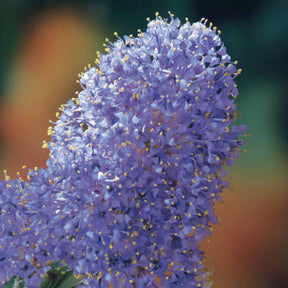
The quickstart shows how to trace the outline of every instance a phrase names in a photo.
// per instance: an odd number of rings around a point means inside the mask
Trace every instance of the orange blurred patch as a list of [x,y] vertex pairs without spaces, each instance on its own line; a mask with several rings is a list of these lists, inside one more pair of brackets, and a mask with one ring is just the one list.
[[[287,193],[288,189],[285,179],[280,177],[269,180],[265,186],[258,181],[253,183],[245,182],[245,179],[232,181],[231,186],[234,191],[224,191],[223,196],[224,204],[218,203],[216,206],[216,215],[221,217],[220,224],[213,227],[213,235],[209,240],[202,243],[202,248],[207,256],[205,263],[206,268],[212,267],[216,268],[210,278],[213,282],[213,288],[224,288],[228,287],[239,288],[275,287],[268,284],[273,282],[273,277],[287,277],[288,265],[287,259],[288,251],[286,248],[288,232],[288,213],[287,209],[288,197]],[[237,175],[234,179],[240,179],[242,175]]]
[[83,71],[83,64],[93,62],[96,49],[102,44],[104,37],[100,26],[96,27],[84,19],[82,15],[68,8],[63,7],[43,12],[33,20],[25,29],[12,64],[8,82],[6,87],[5,100],[1,105],[0,118],[0,130],[3,148],[1,157],[0,168],[7,168],[9,176],[16,177],[16,173],[24,163],[31,168],[35,166],[44,166],[48,157],[48,151],[41,149],[43,139],[49,140],[46,132],[49,125],[49,119],[56,120],[55,114],[59,106],[75,95],[75,90],[80,90],[79,85],[75,83],[78,73]]

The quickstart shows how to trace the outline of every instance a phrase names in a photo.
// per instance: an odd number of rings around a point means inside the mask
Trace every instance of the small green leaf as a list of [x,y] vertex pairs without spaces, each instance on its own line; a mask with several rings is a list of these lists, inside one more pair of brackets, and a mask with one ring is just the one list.
[[19,278],[14,276],[14,277],[11,278],[10,281],[3,286],[1,287],[4,288],[24,288],[24,282],[22,278]]
[[1,288],[13,288],[16,277],[12,277],[9,282],[8,282]]
[[76,287],[84,282],[83,281],[82,279],[76,279],[73,274],[73,271],[69,271],[72,272],[68,274],[68,271],[67,274],[66,272],[67,276],[57,288],[71,288]]
[[44,279],[40,286],[40,288],[71,288],[76,287],[82,283],[84,281],[81,279],[76,279],[73,274],[73,270],[72,272],[67,265],[63,266],[61,262],[55,262],[51,264],[51,268],[47,273],[47,275]]

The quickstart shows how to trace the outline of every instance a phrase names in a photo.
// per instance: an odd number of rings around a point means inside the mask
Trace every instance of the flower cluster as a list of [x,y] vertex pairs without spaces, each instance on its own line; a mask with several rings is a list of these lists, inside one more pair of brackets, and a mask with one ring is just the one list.
[[97,67],[90,68],[82,74],[79,82],[83,90],[64,106],[55,127],[48,130],[52,140],[42,146],[51,150],[46,169],[36,168],[30,171],[27,180],[17,179],[0,182],[0,280],[3,284],[13,275],[23,276],[28,287],[36,287],[49,268],[49,261],[64,261],[75,273],[75,277],[84,277],[87,287],[168,287],[202,287],[205,282],[202,260],[203,255],[198,246],[199,242],[211,233],[211,224],[217,222],[213,209],[214,202],[220,199],[219,193],[229,184],[224,180],[223,166],[232,164],[239,154],[243,141],[239,138],[245,131],[244,125],[236,126],[233,122],[237,116],[234,102],[238,93],[234,79],[241,71],[236,69],[219,37],[220,32],[203,20],[192,25],[187,21],[183,25],[170,14],[171,20],[163,19],[156,13],[156,19],[149,22],[146,33],[139,30],[138,37],[126,36],[122,39],[117,36],[117,42],[107,44],[106,55],[99,55],[96,61]]

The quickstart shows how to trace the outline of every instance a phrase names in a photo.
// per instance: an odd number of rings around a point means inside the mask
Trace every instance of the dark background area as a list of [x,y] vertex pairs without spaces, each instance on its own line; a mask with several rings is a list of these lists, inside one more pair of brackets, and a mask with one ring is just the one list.
[[247,150],[229,171],[232,191],[224,191],[223,196],[224,203],[216,206],[217,213],[221,218],[220,225],[215,227],[213,236],[203,244],[207,256],[206,266],[215,272],[210,276],[214,288],[277,288],[288,287],[288,242],[288,190],[287,171],[288,155],[287,151],[288,137],[287,57],[288,45],[288,1],[284,0],[265,1],[255,0],[248,1],[208,0],[158,0],[105,0],[18,0],[0,1],[0,170],[7,169],[11,177],[16,177],[16,171],[20,171],[23,163],[29,167],[44,166],[48,156],[47,151],[41,149],[42,139],[50,140],[46,133],[50,119],[55,120],[55,113],[60,105],[75,95],[75,91],[80,89],[75,82],[77,76],[89,62],[94,64],[95,50],[104,51],[102,44],[107,36],[112,42],[115,38],[112,32],[117,31],[120,36],[127,34],[137,34],[137,29],[146,30],[147,17],[153,19],[157,10],[164,19],[170,11],[183,21],[187,16],[191,22],[197,22],[204,16],[222,31],[221,37],[233,61],[238,59],[238,67],[244,70],[237,80],[239,95],[237,101],[242,117],[239,122],[248,126]]

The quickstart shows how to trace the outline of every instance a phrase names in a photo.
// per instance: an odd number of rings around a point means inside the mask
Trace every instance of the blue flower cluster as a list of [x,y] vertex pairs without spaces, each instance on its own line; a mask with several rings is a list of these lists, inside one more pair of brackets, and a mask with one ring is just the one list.
[[220,32],[203,20],[192,25],[187,21],[184,25],[170,13],[171,20],[163,19],[157,14],[155,20],[149,21],[146,33],[139,30],[138,37],[126,36],[122,39],[117,36],[117,42],[107,44],[106,55],[98,55],[96,65],[81,75],[80,84],[83,89],[78,96],[64,105],[54,128],[48,128],[52,140],[42,146],[51,150],[46,169],[37,168],[30,170],[28,180],[19,179],[0,181],[0,280],[4,282],[14,275],[25,278],[27,287],[36,287],[49,268],[49,261],[64,261],[75,273],[75,277],[84,277],[87,287],[139,288],[150,287],[204,287],[205,271],[202,263],[203,255],[198,245],[201,240],[211,233],[211,224],[218,222],[213,211],[214,202],[220,199],[219,193],[229,184],[224,180],[223,166],[232,164],[239,154],[243,141],[240,137],[245,133],[245,125],[237,126],[233,123],[237,116],[234,101],[238,94],[234,79],[241,71],[236,69],[219,37]]

